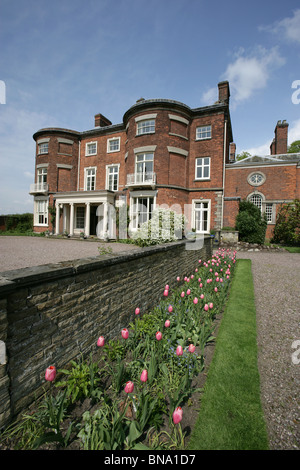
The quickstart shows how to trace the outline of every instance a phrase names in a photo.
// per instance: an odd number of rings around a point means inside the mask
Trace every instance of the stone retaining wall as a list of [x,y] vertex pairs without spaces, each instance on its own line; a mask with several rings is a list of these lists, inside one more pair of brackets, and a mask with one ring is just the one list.
[[0,366],[0,429],[25,410],[43,391],[45,369],[50,365],[55,365],[57,369],[66,367],[72,359],[78,358],[81,353],[85,359],[97,349],[96,342],[99,335],[104,335],[107,340],[120,334],[121,329],[128,326],[135,316],[134,311],[137,306],[144,312],[148,311],[160,302],[166,282],[172,288],[177,282],[175,277],[188,275],[196,268],[199,259],[208,260],[212,254],[212,239],[207,236],[201,249],[195,242],[181,241],[174,243],[116,255],[107,255],[50,265],[41,266],[0,273],[0,340],[5,344],[6,358]]

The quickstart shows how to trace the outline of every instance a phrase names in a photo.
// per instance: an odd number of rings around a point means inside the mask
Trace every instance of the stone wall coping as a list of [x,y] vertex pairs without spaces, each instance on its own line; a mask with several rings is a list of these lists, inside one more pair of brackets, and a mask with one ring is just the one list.
[[[183,239],[178,241],[160,245],[156,245],[148,247],[138,248],[136,250],[120,252],[116,254],[108,254],[78,259],[56,263],[23,268],[2,272],[0,272],[0,298],[8,293],[13,291],[18,288],[31,286],[43,282],[49,282],[69,276],[85,273],[97,269],[101,269],[122,263],[129,262],[134,259],[145,257],[157,253],[166,251],[188,244],[194,243],[194,240]],[[203,238],[210,238],[209,234]]]

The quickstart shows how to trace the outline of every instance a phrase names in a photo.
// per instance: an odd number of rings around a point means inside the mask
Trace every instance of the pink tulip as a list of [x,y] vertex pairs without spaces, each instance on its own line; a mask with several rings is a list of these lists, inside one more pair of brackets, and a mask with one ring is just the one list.
[[156,334],[156,338],[159,342],[162,338],[162,334],[159,330]]
[[195,346],[192,344],[190,344],[188,350],[189,352],[193,353],[195,350]]
[[209,307],[208,308],[208,304],[205,304],[204,309],[206,311],[208,311]]
[[195,297],[193,300],[193,303],[196,305],[198,302],[198,298]]
[[45,374],[45,378],[46,380],[51,382],[55,380],[56,374],[56,370],[55,366],[49,366],[46,370]]
[[190,295],[191,292],[189,288],[187,291],[187,295]]
[[134,383],[132,381],[128,381],[127,383],[126,381],[125,389],[124,389],[127,394],[130,393],[132,393],[134,389]]
[[203,287],[203,283],[200,283],[199,286],[201,289]]
[[213,303],[210,303],[209,306],[210,309],[214,308],[213,307]]
[[178,283],[180,281],[180,277],[178,275],[177,279]]
[[143,369],[141,376],[140,375],[140,380],[143,382],[147,382],[148,377],[148,373],[146,369],[144,371]]
[[177,424],[181,422],[182,418],[182,409],[181,407],[177,407],[173,413],[173,420],[174,424]]
[[165,322],[165,327],[169,327],[170,325],[170,321],[168,318]]
[[172,313],[173,309],[173,308],[170,304],[168,308],[169,313]]
[[183,292],[180,294],[182,298],[185,296],[185,293]]
[[179,345],[176,350],[177,357],[178,356],[184,355],[183,354],[183,350],[182,346]]
[[135,315],[136,315],[140,314],[140,310],[141,309],[137,308],[135,310]]
[[169,285],[166,285],[165,288],[165,290],[169,290]]
[[214,289],[215,292],[218,292],[218,288],[216,286]]
[[121,333],[123,338],[126,339],[127,339],[129,335],[129,331],[125,328],[123,330],[122,328],[122,333]]
[[105,342],[105,340],[103,336],[101,336],[98,338],[97,345],[97,346],[102,347],[104,346]]
[[167,297],[169,292],[167,289],[165,289],[163,295]]

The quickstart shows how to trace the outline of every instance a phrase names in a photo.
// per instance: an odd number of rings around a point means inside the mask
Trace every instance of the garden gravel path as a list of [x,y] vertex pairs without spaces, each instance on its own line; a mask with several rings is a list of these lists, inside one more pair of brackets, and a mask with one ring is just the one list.
[[[271,450],[300,450],[300,310],[300,254],[285,252],[255,252],[237,252],[237,259],[250,259],[252,263],[257,320],[258,365],[260,374],[261,386],[261,399],[268,431]],[[297,347],[293,346],[293,341],[298,341]]]

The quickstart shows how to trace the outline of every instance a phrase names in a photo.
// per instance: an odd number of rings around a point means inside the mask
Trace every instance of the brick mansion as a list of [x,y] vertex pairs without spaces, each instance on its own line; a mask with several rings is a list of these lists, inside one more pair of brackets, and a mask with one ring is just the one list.
[[[218,83],[218,101],[208,106],[193,109],[181,102],[165,99],[140,99],[125,112],[122,123],[113,124],[101,114],[94,115],[94,128],[82,132],[60,128],[46,128],[38,130],[33,136],[36,143],[35,183],[31,185],[30,194],[34,196],[34,231],[39,232],[50,230],[57,234],[64,233],[105,238],[115,238],[112,209],[126,205],[129,209],[129,217],[132,230],[137,230],[142,223],[150,219],[154,208],[163,205],[185,212],[185,207],[189,207],[188,226],[198,233],[208,234],[213,230],[217,232],[223,227],[229,226],[234,227],[240,200],[248,199],[266,213],[268,222],[267,238],[271,237],[279,207],[284,203],[300,198],[300,154],[287,153],[288,123],[278,120],[268,156],[253,156],[237,161],[229,108],[230,96],[229,82]],[[50,208],[55,215],[55,222],[52,228]]]

